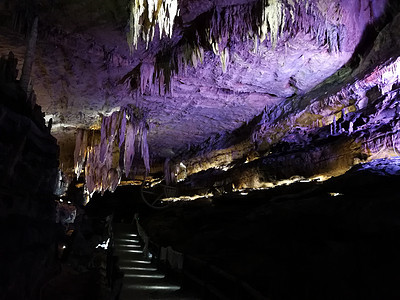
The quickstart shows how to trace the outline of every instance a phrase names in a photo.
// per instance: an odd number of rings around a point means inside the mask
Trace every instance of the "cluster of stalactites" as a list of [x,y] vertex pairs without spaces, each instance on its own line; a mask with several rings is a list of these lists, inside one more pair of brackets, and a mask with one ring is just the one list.
[[[101,131],[79,129],[77,133],[74,157],[75,167],[75,173],[78,178],[84,169],[85,175],[86,188],[91,196],[95,191],[103,193],[107,190],[114,191],[120,182],[123,171],[128,178],[134,160],[135,154],[140,154],[144,164],[146,173],[150,172],[149,153],[147,140],[148,126],[144,116],[135,107],[127,106],[107,117],[103,117]],[[123,163],[120,158],[121,154],[123,154]]]
[[207,31],[209,35],[209,42],[215,54],[220,56],[221,63],[223,71],[226,71],[229,60],[229,53],[231,50],[232,41],[243,40],[241,41],[252,40],[254,44],[253,52],[257,52],[258,45],[266,40],[268,45],[274,50],[280,40],[285,42],[288,37],[294,36],[299,32],[310,34],[317,44],[322,46],[326,45],[330,52],[340,52],[344,35],[343,12],[341,8],[340,0],[333,1],[329,0],[261,0],[261,8],[256,2],[254,6],[246,5],[240,5],[227,7],[223,9],[216,9],[210,21]]
[[147,87],[151,93],[155,93],[161,95],[172,92],[172,79],[175,74],[185,73],[188,67],[196,67],[203,62],[205,49],[212,49],[214,54],[220,59],[222,71],[225,73],[228,69],[229,64],[235,50],[233,46],[237,41],[249,44],[252,52],[257,53],[261,43],[273,49],[277,46],[279,41],[285,42],[289,37],[293,37],[299,32],[309,33],[318,45],[327,47],[330,52],[337,52],[341,51],[345,30],[340,0],[331,1],[325,0],[262,0],[251,4],[229,6],[221,8],[217,6],[209,19],[196,25],[196,31],[185,37],[186,42],[174,47],[168,53],[168,58],[161,55],[161,59],[155,59],[151,66],[147,63],[142,65],[140,72],[140,92],[144,93]]
[[[173,90],[173,76],[179,73],[185,72],[189,66],[197,67],[198,64],[204,62],[204,51],[202,47],[193,47],[187,44],[183,44],[180,48],[175,48],[173,52],[165,55],[161,55],[152,62],[143,62],[139,65],[137,67],[139,82],[134,83],[138,88],[138,90],[142,95],[146,93],[153,94],[157,94],[163,96],[167,94],[172,94]],[[166,60],[170,63],[165,63]]]
[[129,26],[128,41],[131,51],[137,48],[140,36],[145,41],[147,46],[154,37],[156,26],[158,25],[160,40],[164,34],[169,37],[172,36],[174,21],[175,17],[179,15],[178,0],[131,0],[130,5],[130,13]]

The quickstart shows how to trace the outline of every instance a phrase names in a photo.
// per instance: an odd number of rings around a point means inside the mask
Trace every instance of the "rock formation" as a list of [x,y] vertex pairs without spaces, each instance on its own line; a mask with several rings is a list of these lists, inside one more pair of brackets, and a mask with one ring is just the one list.
[[[236,192],[247,195],[255,190],[265,190],[256,201],[262,201],[260,210],[245,215],[254,225],[296,223],[298,210],[306,201],[307,211],[327,206],[330,197],[350,193],[347,199],[358,217],[369,209],[367,204],[357,206],[362,197],[353,194],[344,179],[349,178],[356,184],[361,171],[370,166],[394,182],[400,150],[400,44],[400,4],[395,0],[147,0],[29,1],[17,0],[0,3],[0,175],[0,189],[2,232],[8,242],[0,251],[4,274],[1,278],[2,295],[19,299],[35,298],[51,270],[55,239],[56,220],[66,226],[79,217],[79,210],[58,204],[58,220],[53,195],[65,192],[67,184],[76,178],[69,190],[82,188],[76,195],[97,199],[95,193],[107,196],[123,184],[139,184],[138,177],[144,182],[141,189],[159,187],[163,192],[154,196],[158,199],[171,200],[192,199],[200,195],[235,202]],[[300,189],[298,195],[285,184],[307,182],[318,190],[318,197]],[[342,202],[338,201],[342,218],[349,220]],[[218,250],[199,247],[199,255]],[[330,180],[320,188],[320,182],[334,176],[342,176]],[[28,271],[22,275],[16,273],[23,265]],[[182,242],[182,248],[191,250],[195,248]],[[339,189],[327,195],[326,187]],[[368,201],[378,203],[373,192]],[[350,221],[345,228],[356,231]],[[370,239],[370,232],[364,228],[363,234]],[[192,241],[194,245],[201,245],[201,239]],[[271,288],[267,294],[278,297]],[[367,222],[376,232],[382,232]],[[379,182],[383,178],[371,176]],[[330,239],[321,239],[329,245]]]

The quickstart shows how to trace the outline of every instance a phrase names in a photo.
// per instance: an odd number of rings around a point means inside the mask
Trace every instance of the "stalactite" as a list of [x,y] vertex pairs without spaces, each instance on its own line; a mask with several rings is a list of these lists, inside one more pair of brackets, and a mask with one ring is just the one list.
[[279,0],[274,0],[270,1],[264,1],[264,8],[262,16],[262,23],[260,27],[260,32],[259,32],[261,41],[262,43],[269,33],[271,41],[274,48],[275,48],[280,34],[283,30],[284,25],[286,16],[283,3]]
[[140,91],[143,95],[145,93],[146,89],[147,86],[151,92],[153,89],[153,83],[154,67],[154,63],[142,63],[140,69]]
[[133,160],[135,153],[135,142],[136,132],[137,130],[132,123],[128,123],[127,125],[126,136],[125,146],[124,157],[124,161],[125,175],[128,176],[130,171]]
[[74,158],[75,166],[74,164],[75,172],[75,173],[79,179],[79,177],[82,169],[82,165],[80,163],[82,159],[82,155],[81,150],[82,150],[81,143],[82,145],[83,134],[84,130],[80,129],[77,130],[77,131],[75,143]]
[[76,139],[74,155],[75,169],[75,174],[77,175],[78,179],[83,168],[87,153],[88,137],[88,131],[80,129],[78,129]]
[[108,145],[107,140],[107,135],[108,119],[110,118],[104,117],[103,118],[101,128],[101,134],[100,153],[100,162],[102,162],[103,163],[105,161],[105,157],[107,150]]
[[[148,125],[146,121],[146,115],[136,107],[128,105],[115,112],[110,116],[103,116],[102,125],[100,131],[78,129],[74,154],[75,166],[75,172],[78,178],[83,167],[85,171],[85,178],[86,186],[90,196],[96,191],[103,193],[107,190],[114,191],[119,184],[124,168],[124,174],[128,177],[136,154],[140,154],[147,174],[150,170],[150,160],[147,139]],[[124,165],[120,168],[120,156],[123,151],[124,155]]]
[[[229,57],[232,57],[235,47],[230,47],[237,41],[255,45],[251,51],[257,52],[257,48],[262,44],[267,47],[276,48],[281,40],[285,42],[288,37],[292,37],[301,32],[310,35],[318,45],[327,47],[330,52],[339,52],[346,32],[343,19],[344,13],[341,9],[341,0],[329,1],[301,0],[260,0],[248,4],[236,5],[221,7],[217,5],[207,18],[197,20],[190,26],[183,31],[183,37],[178,44],[172,44],[158,53],[152,67],[145,63],[141,65],[139,78],[136,85],[143,94],[148,86],[151,93],[155,92],[162,95],[173,91],[171,87],[173,76],[186,71],[188,66],[197,67],[204,57],[204,49],[212,49],[215,55],[219,57],[222,71],[227,72],[229,68]],[[131,0],[130,35],[128,42],[131,46],[137,47],[138,39],[141,31],[144,40],[148,43],[154,34],[154,27],[157,21],[160,29],[160,33],[168,36],[172,34],[173,19],[179,12],[177,1],[170,0],[166,1]],[[131,78],[137,75],[132,73]]]
[[158,25],[161,40],[163,35],[170,37],[172,36],[173,28],[175,17],[179,15],[178,0],[131,0],[130,5],[129,31],[128,36],[128,44],[132,51],[137,48],[140,35],[147,45],[154,37],[156,25]]
[[145,126],[142,127],[141,142],[141,155],[145,166],[146,174],[146,175],[148,174],[150,170],[149,157],[149,152],[147,138],[147,127]]
[[122,113],[121,120],[121,124],[119,130],[119,147],[121,148],[125,140],[126,126],[126,114],[124,113]]
[[220,53],[220,58],[222,66],[222,70],[224,74],[227,70],[227,66],[229,61],[229,50],[230,49],[226,48]]

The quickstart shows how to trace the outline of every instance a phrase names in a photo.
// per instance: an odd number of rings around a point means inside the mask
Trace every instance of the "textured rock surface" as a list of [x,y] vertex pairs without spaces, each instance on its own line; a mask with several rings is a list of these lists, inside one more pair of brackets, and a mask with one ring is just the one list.
[[[246,25],[242,12],[258,1],[184,1],[180,2],[181,12],[172,40],[163,41],[155,40],[146,51],[143,44],[130,56],[125,36],[128,15],[125,1],[89,1],[59,1],[55,4],[47,3],[28,9],[24,8],[22,1],[15,4],[8,2],[2,6],[3,22],[1,33],[1,54],[12,48],[21,62],[23,58],[24,44],[22,35],[17,36],[6,27],[12,24],[22,30],[29,24],[29,16],[36,10],[40,16],[38,46],[33,79],[39,102],[45,111],[47,119],[53,118],[53,132],[62,147],[61,151],[65,169],[72,167],[72,153],[68,154],[69,144],[75,141],[74,135],[77,128],[98,128],[101,121],[99,114],[108,115],[116,108],[132,103],[148,111],[150,124],[149,139],[150,154],[155,158],[174,156],[178,150],[201,142],[215,133],[233,130],[260,113],[265,106],[272,107],[290,97],[304,94],[339,69],[351,56],[367,24],[382,13],[386,1],[336,1],[331,6],[329,1],[294,1],[299,8],[293,20],[299,23],[284,27],[275,48],[271,47],[272,36],[252,52],[254,45],[252,39],[241,41],[235,36],[229,37],[229,58],[227,62],[227,71],[223,72],[220,59],[210,48],[204,51],[204,61],[194,68],[189,65],[186,72],[180,72],[172,80],[172,95],[159,96],[154,90],[145,88],[143,95],[129,92],[129,86],[120,83],[121,79],[139,64],[152,64],[155,56],[165,45],[174,47],[183,41],[182,37],[193,39],[193,35],[181,34],[186,27],[205,32],[203,27],[217,15],[232,12],[233,24]],[[327,34],[334,32],[332,28],[339,30],[338,36],[320,36],[319,29],[328,28]],[[332,51],[331,46],[340,45],[340,51]],[[212,29],[219,30],[224,21]],[[311,12],[300,11],[308,6]],[[20,18],[24,13],[28,16],[25,20]],[[270,23],[272,32],[276,29]]]
[[22,84],[16,81],[18,63],[11,51],[7,57],[0,57],[0,229],[1,241],[0,254],[0,299],[38,299],[42,287],[57,270],[58,265],[56,260],[57,231],[61,229],[56,223],[56,212],[54,198],[58,176],[59,154],[59,148],[54,137],[50,135],[49,129],[46,125],[40,108],[35,102],[35,93],[27,88],[26,82]]
[[[46,282],[57,270],[56,253],[57,233],[60,228],[55,224],[55,206],[53,193],[58,176],[58,157],[59,149],[54,138],[49,133],[47,128],[39,126],[28,116],[12,111],[0,104],[0,168],[1,172],[0,181],[0,233],[2,240],[0,251],[0,263],[2,267],[0,273],[0,299],[38,299],[40,290]],[[0,97],[4,99],[5,94],[1,93]]]
[[[308,149],[315,146],[315,153],[326,157],[321,160],[325,161],[345,155],[368,159],[398,156],[398,136],[399,120],[398,116],[399,54],[397,45],[399,38],[394,29],[399,27],[399,15],[395,17],[381,29],[375,40],[373,40],[355,67],[348,64],[307,94],[288,99],[265,111],[248,124],[230,134],[212,137],[202,145],[185,152],[177,161],[182,161],[185,166],[184,170],[178,168],[178,178],[182,179],[187,175],[211,168],[228,168],[235,164],[251,161],[261,156],[266,161],[271,161],[272,168],[277,169],[272,164],[287,160],[287,178],[294,175],[303,175],[307,167],[294,173],[290,164],[297,165],[296,160],[291,161],[290,154],[294,152],[304,157],[298,163],[299,167],[306,161],[312,162],[316,174],[320,174],[317,165],[319,160],[310,159]],[[337,147],[333,137],[338,135],[359,146],[357,151],[345,144]],[[336,171],[332,164],[331,172],[332,176]],[[353,163],[359,163],[357,158]]]

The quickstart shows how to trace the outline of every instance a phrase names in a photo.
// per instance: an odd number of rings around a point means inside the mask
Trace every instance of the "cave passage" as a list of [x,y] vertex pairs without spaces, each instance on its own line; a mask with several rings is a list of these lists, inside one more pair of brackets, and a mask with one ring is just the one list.
[[176,0],[4,0],[0,5],[0,300],[124,300],[139,299],[390,300],[400,300],[400,190],[400,0]]

